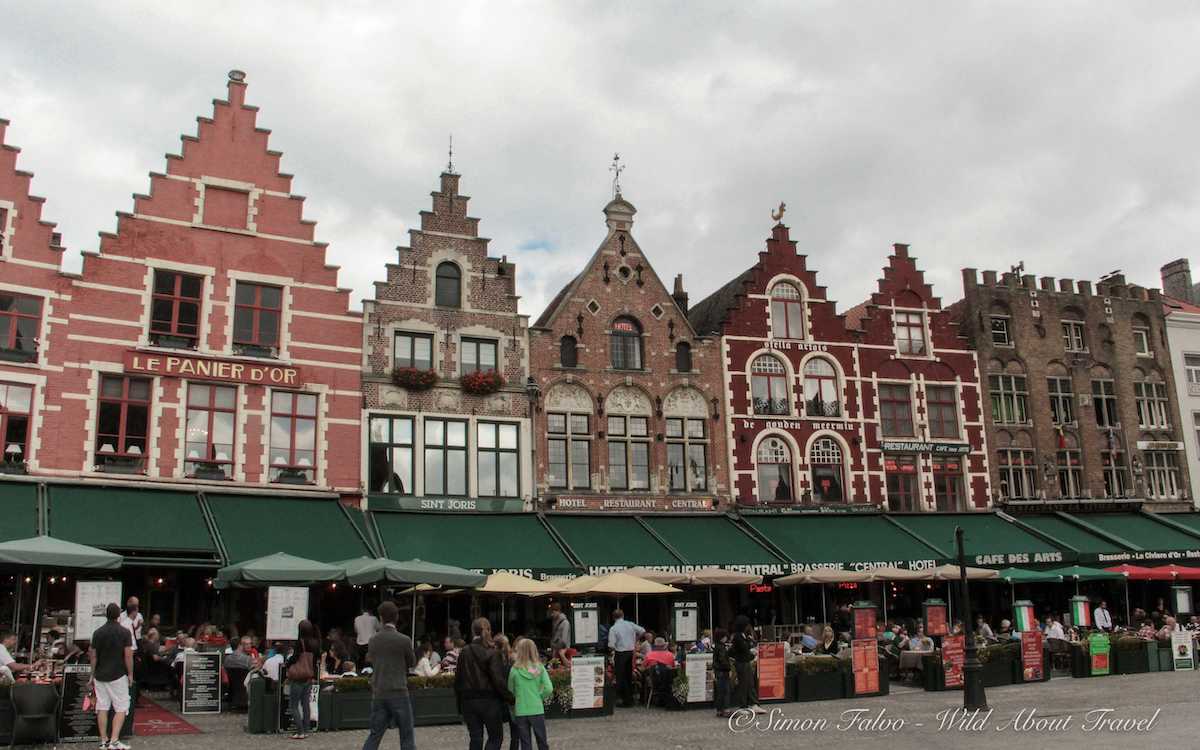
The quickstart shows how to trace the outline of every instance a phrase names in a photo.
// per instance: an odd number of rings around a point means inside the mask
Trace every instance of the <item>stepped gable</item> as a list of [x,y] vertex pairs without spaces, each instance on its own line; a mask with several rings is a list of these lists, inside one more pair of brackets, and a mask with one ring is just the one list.
[[[883,268],[883,276],[877,280],[877,290],[865,301],[849,309],[845,315],[847,329],[864,332],[870,332],[875,321],[880,319],[879,310],[893,307],[910,308],[922,308],[940,316],[943,312],[940,298],[934,295],[931,285],[925,282],[923,271],[918,268],[915,257],[909,255],[909,245],[895,242],[892,253],[888,258],[888,265]],[[891,337],[890,321],[879,330]]]
[[45,198],[31,194],[32,173],[18,168],[17,164],[20,148],[7,144],[6,133],[10,121],[0,118],[0,260],[15,259],[60,267],[63,249],[55,223],[42,219]]

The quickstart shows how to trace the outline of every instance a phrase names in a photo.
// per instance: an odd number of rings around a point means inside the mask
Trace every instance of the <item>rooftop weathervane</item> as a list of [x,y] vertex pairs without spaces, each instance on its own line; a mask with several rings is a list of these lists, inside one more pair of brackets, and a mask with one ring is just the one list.
[[453,160],[453,137],[450,133],[449,140],[448,159],[447,170],[447,174],[454,174]]
[[781,201],[777,210],[772,210],[770,214],[772,219],[780,223],[786,210],[786,203]]
[[612,185],[614,197],[620,197],[621,191],[619,180],[621,174],[625,168],[620,162],[620,153],[614,153],[613,162],[609,169],[613,174],[613,181]]

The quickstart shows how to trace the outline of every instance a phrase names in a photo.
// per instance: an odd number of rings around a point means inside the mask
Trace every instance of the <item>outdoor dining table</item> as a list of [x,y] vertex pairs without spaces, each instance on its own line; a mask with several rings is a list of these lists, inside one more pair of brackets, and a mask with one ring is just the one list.
[[924,657],[932,655],[935,651],[917,651],[907,650],[900,652],[899,667],[900,671],[915,670],[921,670]]

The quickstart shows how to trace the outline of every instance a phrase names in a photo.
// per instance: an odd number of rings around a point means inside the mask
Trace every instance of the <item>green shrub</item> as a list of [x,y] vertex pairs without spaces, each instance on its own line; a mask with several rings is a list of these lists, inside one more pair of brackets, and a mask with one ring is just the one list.
[[836,656],[820,655],[803,657],[796,665],[799,674],[804,675],[836,672],[842,669],[844,660],[839,660]]
[[408,676],[408,686],[410,690],[432,689],[443,688],[453,688],[455,677],[454,673],[446,672],[429,677],[413,676]]

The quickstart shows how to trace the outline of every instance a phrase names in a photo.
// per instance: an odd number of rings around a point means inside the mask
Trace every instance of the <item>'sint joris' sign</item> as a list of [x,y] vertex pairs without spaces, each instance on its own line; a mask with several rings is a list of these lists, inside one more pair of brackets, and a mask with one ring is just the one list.
[[301,385],[299,369],[295,367],[216,359],[182,355],[150,353],[127,349],[124,358],[125,371],[171,377],[293,387]]

